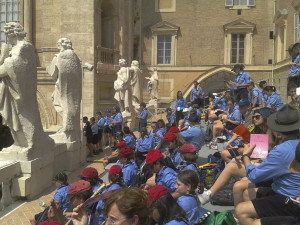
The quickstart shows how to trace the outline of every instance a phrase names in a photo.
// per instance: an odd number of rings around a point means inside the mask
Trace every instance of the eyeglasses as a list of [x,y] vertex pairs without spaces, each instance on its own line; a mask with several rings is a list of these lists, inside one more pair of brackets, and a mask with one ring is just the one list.
[[117,225],[118,223],[127,219],[126,217],[125,217],[118,219],[113,218],[109,217],[108,217],[105,224]]
[[255,120],[259,120],[261,117],[261,115],[254,115],[256,116],[252,116],[252,120],[257,119]]

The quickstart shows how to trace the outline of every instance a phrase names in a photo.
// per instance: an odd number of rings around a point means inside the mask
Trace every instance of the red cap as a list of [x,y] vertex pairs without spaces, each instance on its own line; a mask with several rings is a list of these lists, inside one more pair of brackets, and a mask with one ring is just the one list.
[[75,182],[72,184],[71,184],[69,189],[67,193],[69,195],[73,195],[77,194],[82,193],[91,189],[91,186],[89,182],[88,181],[80,180],[76,182]]
[[62,224],[56,221],[45,221],[41,223],[38,224],[41,225],[62,225]]
[[85,169],[81,171],[80,175],[85,178],[94,179],[98,179],[98,172],[95,168],[91,167],[89,167],[85,168]]
[[128,148],[122,148],[121,152],[120,150],[119,156],[124,157],[130,156],[130,155],[134,154],[133,150],[131,148],[127,147]]
[[164,141],[172,141],[177,139],[175,138],[177,138],[175,134],[171,133],[166,133],[164,137]]
[[118,143],[117,146],[121,148],[125,148],[127,145],[125,141],[122,141]]
[[155,201],[166,194],[169,193],[168,189],[165,187],[161,185],[155,185],[151,187],[148,191],[149,196],[150,196],[147,202],[149,204]]
[[182,153],[187,153],[196,154],[196,149],[194,145],[192,144],[185,144],[180,148],[182,149],[180,149]]
[[119,165],[114,165],[109,169],[108,173],[112,176],[120,175],[119,176],[119,177],[123,176],[122,169]]
[[152,163],[156,161],[162,157],[163,157],[162,153],[158,150],[157,149],[153,149],[149,151],[146,156],[146,164],[148,164]]
[[177,128],[179,127],[174,126],[170,128],[168,132],[169,133],[178,133],[181,131]]

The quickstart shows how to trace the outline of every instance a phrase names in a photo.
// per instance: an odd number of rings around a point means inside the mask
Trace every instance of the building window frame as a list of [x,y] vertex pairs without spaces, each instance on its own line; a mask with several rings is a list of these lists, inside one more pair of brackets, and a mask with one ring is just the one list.
[[256,5],[256,0],[225,0],[225,7],[232,8],[248,8],[255,7]]
[[[171,63],[171,54],[172,36],[170,35],[158,35],[157,38],[157,58],[157,65],[170,65]],[[159,55],[159,52],[162,52],[162,56]],[[160,61],[160,58],[162,58],[162,61]],[[161,45],[163,46],[159,47],[161,43]]]
[[[233,64],[240,63],[244,64],[245,62],[245,55],[246,51],[245,46],[245,38],[246,34],[240,33],[232,33],[231,36],[231,56],[230,63]],[[233,60],[233,41],[234,43],[233,38],[236,34],[236,56],[235,54],[236,60]],[[243,49],[243,60],[241,60],[240,50]],[[242,47],[240,46],[243,41],[243,46]],[[241,40],[242,38],[243,40],[242,42]]]
[[[163,21],[158,23],[151,27],[152,37],[152,52],[151,63],[152,65],[167,66],[172,66],[176,65],[177,42],[178,33],[179,31],[179,27],[175,25],[165,21]],[[171,50],[170,63],[168,64],[158,64],[158,37],[161,36],[171,36]]]
[[287,45],[287,19],[288,13],[287,9],[281,9],[283,10],[278,10],[275,14],[273,22],[274,22],[275,26],[275,58],[276,62],[279,62],[287,58],[287,51],[286,53]]
[[159,7],[159,1],[163,1],[161,0],[155,0],[155,12],[161,12],[159,13],[166,12],[176,12],[176,0],[171,0],[172,2],[172,6],[170,8],[166,8],[162,9]]
[[20,0],[0,0],[0,44],[5,43],[7,43],[7,38],[4,32],[4,25],[9,22],[15,22],[20,23]]
[[224,51],[224,64],[227,65],[235,64],[232,60],[232,35],[235,34],[243,34],[245,35],[244,40],[244,64],[251,65],[253,62],[252,50],[253,46],[252,41],[253,43],[253,36],[256,30],[256,25],[247,21],[242,19],[239,19],[227,24],[223,26],[225,38]]

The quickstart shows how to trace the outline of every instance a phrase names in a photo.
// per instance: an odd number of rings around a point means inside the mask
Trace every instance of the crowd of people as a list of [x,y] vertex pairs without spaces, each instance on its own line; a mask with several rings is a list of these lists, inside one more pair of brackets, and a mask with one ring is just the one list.
[[[300,188],[300,117],[299,96],[295,95],[298,86],[293,75],[288,84],[288,92],[291,98],[290,104],[284,105],[277,89],[263,81],[256,87],[249,74],[244,71],[244,65],[236,64],[232,70],[236,75],[235,82],[228,83],[229,90],[225,92],[218,98],[208,92],[209,103],[206,107],[204,99],[205,94],[199,83],[195,81],[190,96],[189,103],[178,90],[174,108],[166,108],[166,119],[148,122],[148,111],[145,102],[140,103],[140,113],[136,118],[139,122],[138,133],[133,133],[129,127],[123,125],[123,119],[118,106],[113,107],[112,112],[106,109],[106,117],[100,111],[92,118],[83,117],[85,135],[90,158],[102,151],[102,146],[112,148],[111,154],[103,159],[104,166],[114,163],[108,170],[109,182],[102,182],[96,169],[89,167],[82,171],[79,180],[69,186],[66,174],[60,173],[55,176],[57,191],[46,210],[36,215],[31,220],[32,224],[72,224],[76,225],[115,224],[157,224],[161,225],[222,224],[213,220],[211,212],[204,208],[206,204],[229,183],[233,176],[236,180],[233,187],[234,205],[233,220],[230,224],[252,225],[257,224],[300,224]],[[226,165],[209,189],[201,183],[201,171],[198,166],[201,149],[205,144],[213,150],[218,150]],[[249,140],[238,133],[236,129],[242,126],[252,135],[266,135],[268,140],[265,157],[251,157],[256,145],[249,145]],[[294,60],[297,66],[297,56]],[[295,69],[292,63],[291,71]]]

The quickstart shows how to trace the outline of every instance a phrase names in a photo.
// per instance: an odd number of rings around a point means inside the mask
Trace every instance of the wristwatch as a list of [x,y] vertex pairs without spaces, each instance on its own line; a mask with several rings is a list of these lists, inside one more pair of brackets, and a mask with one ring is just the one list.
[[243,154],[241,158],[241,161],[244,162],[244,158],[247,157],[250,159],[250,156],[247,154]]

